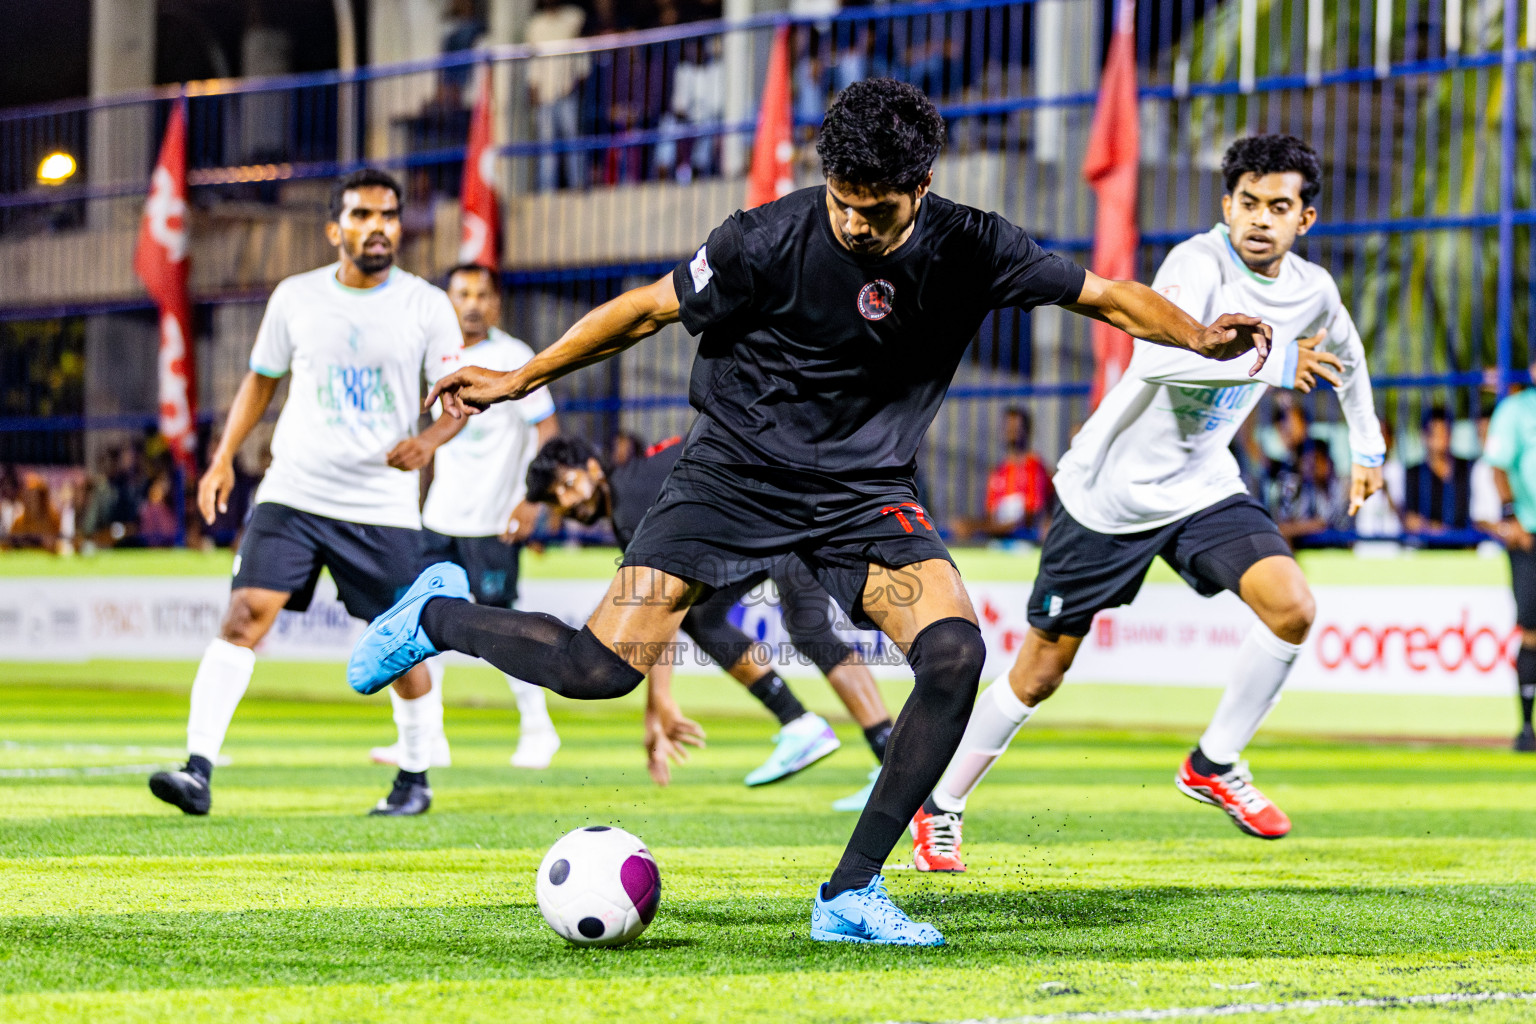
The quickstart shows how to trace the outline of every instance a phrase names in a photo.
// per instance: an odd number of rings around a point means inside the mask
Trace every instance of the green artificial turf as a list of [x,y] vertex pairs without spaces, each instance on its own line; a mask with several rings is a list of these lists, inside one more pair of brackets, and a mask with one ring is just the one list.
[[[551,702],[564,744],[549,772],[508,768],[516,728],[504,687],[485,669],[451,668],[447,720],[455,766],[433,771],[435,807],[419,820],[367,818],[391,773],[366,761],[367,748],[393,738],[387,701],[343,692],[339,667],[264,663],[232,727],[209,818],[190,819],[152,799],[139,766],[176,760],[183,740],[190,664],[80,666],[6,666],[0,679],[0,1021],[926,1021],[1335,999],[1536,993],[1536,762],[1491,745],[1429,742],[1431,734],[1505,735],[1512,701],[1475,703],[1448,729],[1450,698],[1398,712],[1401,701],[1292,693],[1249,753],[1259,782],[1295,819],[1293,836],[1272,844],[1242,837],[1219,812],[1182,798],[1170,777],[1217,696],[1213,691],[1070,685],[1030,723],[969,805],[966,876],[888,872],[895,899],[945,932],[951,945],[934,951],[827,946],[807,941],[810,892],[834,864],[854,819],[827,806],[862,783],[872,761],[852,723],[838,719],[843,750],[781,785],[746,791],[739,779],[766,755],[773,725],[721,677],[683,677],[677,691],[707,727],[709,743],[660,790],[644,774],[635,701],[596,706]],[[619,950],[571,949],[544,926],[533,902],[533,872],[544,849],[565,831],[594,821],[623,825],[648,841],[663,870],[662,913],[639,941]],[[1536,1001],[1505,999],[1441,1006],[1315,1008],[1306,1021],[1532,1020]],[[1339,739],[1340,732],[1421,735],[1416,741]],[[807,683],[796,687],[829,712],[827,693]]]

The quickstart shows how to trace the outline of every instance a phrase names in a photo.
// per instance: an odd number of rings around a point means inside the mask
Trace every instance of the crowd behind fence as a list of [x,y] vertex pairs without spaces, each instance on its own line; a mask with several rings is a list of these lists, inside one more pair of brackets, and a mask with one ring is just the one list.
[[[822,111],[838,89],[866,75],[891,74],[923,87],[951,125],[934,181],[938,193],[1001,212],[1068,257],[1090,262],[1093,202],[1080,177],[1104,34],[1097,0],[972,0],[847,9],[834,17],[699,23],[610,36],[548,23],[534,46],[494,47],[406,65],[271,79],[200,83],[123,98],[0,111],[0,260],[11,270],[0,283],[0,463],[23,467],[0,480],[10,513],[30,500],[26,474],[78,497],[152,417],[153,400],[99,404],[100,387],[70,387],[71,362],[113,357],[92,347],[90,325],[148,307],[115,240],[133,231],[169,102],[188,97],[195,293],[203,363],[251,344],[217,310],[259,303],[280,276],[312,267],[326,180],[363,162],[395,170],[408,184],[406,267],[432,277],[451,263],[469,105],[481,87],[494,90],[499,186],[506,203],[507,328],[542,349],[586,308],[666,271],[742,200],[753,120],[774,29],[789,24],[800,183],[817,181],[813,142]],[[1282,130],[1310,140],[1324,159],[1320,222],[1297,251],[1333,272],[1365,340],[1381,413],[1397,448],[1396,520],[1431,490],[1419,465],[1432,465],[1440,509],[1412,520],[1424,542],[1469,541],[1477,428],[1498,396],[1523,380],[1536,327],[1536,0],[1349,0],[1142,1],[1136,13],[1142,138],[1140,279],[1149,280],[1170,247],[1220,218],[1220,154],[1236,136]],[[1050,310],[996,312],[980,330],[919,459],[931,505],[960,538],[1031,534],[1035,524],[995,522],[995,470],[1017,460],[1007,424],[1015,406],[1031,413],[1036,458],[1048,470],[1086,415],[1091,350],[1080,318]],[[1349,474],[1337,403],[1327,390],[1297,401],[1272,394],[1237,447],[1256,494],[1325,541],[1354,538],[1327,498]],[[654,440],[685,428],[691,341],[676,326],[609,364],[576,374],[555,387],[566,423],[599,441],[629,433]],[[33,183],[38,159],[62,147],[80,160],[76,182],[52,188]],[[63,368],[38,368],[37,336],[67,335],[83,323],[81,349],[60,352]],[[206,420],[221,418],[232,383],[205,371],[200,389]],[[1357,532],[1394,533],[1390,516]]]

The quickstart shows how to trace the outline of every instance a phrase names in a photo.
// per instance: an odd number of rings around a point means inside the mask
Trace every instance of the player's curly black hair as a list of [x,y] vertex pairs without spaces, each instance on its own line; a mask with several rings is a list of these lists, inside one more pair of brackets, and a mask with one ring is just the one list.
[[595,459],[607,474],[608,464],[595,446],[578,437],[558,436],[546,442],[529,465],[525,478],[527,500],[537,503],[550,503],[555,500],[554,482],[561,469],[572,468],[586,469],[589,461]]
[[385,187],[393,191],[399,204],[404,207],[404,196],[402,188],[396,179],[383,170],[365,167],[352,172],[339,179],[333,184],[328,203],[328,220],[338,221],[344,208],[344,193],[350,190],[367,187]]
[[1304,204],[1310,205],[1319,192],[1321,185],[1321,171],[1318,156],[1311,146],[1297,137],[1283,134],[1271,134],[1247,137],[1236,141],[1225,151],[1222,163],[1222,172],[1226,190],[1230,195],[1244,176],[1250,173],[1259,176],[1276,173],[1295,172],[1301,174],[1304,181],[1300,195]]
[[889,78],[876,78],[853,83],[838,96],[824,118],[817,145],[824,176],[833,181],[878,192],[891,191],[907,194],[917,192],[943,145],[946,129],[944,120],[930,100],[917,87]]

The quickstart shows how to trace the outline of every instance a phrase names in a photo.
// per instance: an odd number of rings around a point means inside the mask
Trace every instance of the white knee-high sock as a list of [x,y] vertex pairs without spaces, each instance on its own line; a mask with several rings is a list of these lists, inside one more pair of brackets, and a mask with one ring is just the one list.
[[1232,681],[1225,690],[1214,715],[1199,743],[1200,750],[1214,763],[1227,764],[1235,763],[1266,717],[1279,700],[1282,688],[1300,650],[1300,645],[1290,643],[1277,636],[1262,623],[1255,623],[1240,647]]
[[554,728],[547,709],[545,689],[507,674],[506,678],[517,705],[520,718],[520,732],[553,732]]
[[432,678],[430,691],[418,698],[409,700],[403,698],[391,688],[391,703],[399,740],[398,766],[402,771],[423,772],[429,768],[433,746],[443,730],[443,711],[441,682],[442,672],[440,665],[434,674],[429,663],[429,674]]
[[188,726],[188,753],[216,761],[233,715],[247,688],[254,669],[255,655],[253,650],[217,638],[210,642],[201,660],[192,685]]
[[991,684],[978,699],[955,755],[932,795],[933,802],[943,811],[957,813],[964,811],[967,798],[1007,747],[1024,722],[1030,717],[1034,709],[1022,703],[1013,691],[1008,676],[1004,674]]

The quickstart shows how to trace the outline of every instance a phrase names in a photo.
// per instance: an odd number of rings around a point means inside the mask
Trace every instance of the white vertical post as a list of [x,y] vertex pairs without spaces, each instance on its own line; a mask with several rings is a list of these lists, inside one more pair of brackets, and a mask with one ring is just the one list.
[[1241,0],[1240,14],[1239,63],[1239,81],[1240,89],[1244,94],[1252,92],[1256,82],[1257,32],[1257,16],[1258,0]]
[[1309,85],[1315,86],[1320,82],[1322,74],[1322,62],[1325,28],[1325,0],[1308,0],[1307,43],[1307,69],[1306,74]]
[[1376,0],[1374,69],[1377,78],[1385,78],[1390,74],[1391,64],[1391,56],[1390,52],[1393,8],[1393,0]]
[[[752,93],[754,81],[753,36],[749,31],[735,30],[725,32],[723,47],[725,86],[724,121],[730,126],[747,120],[756,107]],[[723,171],[727,177],[742,176],[746,171],[748,147],[746,137],[732,131],[721,139]],[[724,0],[722,13],[727,24],[750,17],[753,12],[753,0]]]
[[1463,40],[1462,26],[1463,22],[1463,13],[1462,0],[1446,0],[1445,13],[1445,47],[1448,55],[1458,55],[1462,52]]
[[1528,0],[1526,13],[1525,34],[1525,47],[1531,49],[1536,49],[1536,0]]

